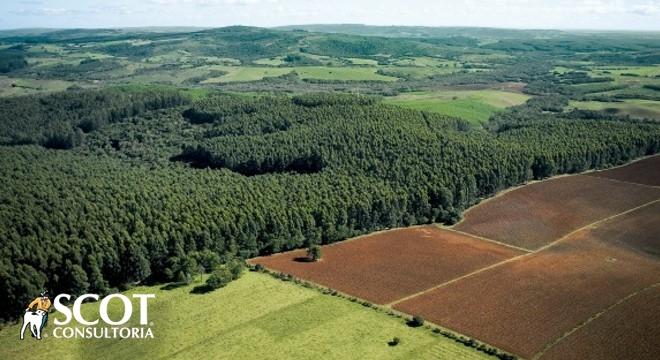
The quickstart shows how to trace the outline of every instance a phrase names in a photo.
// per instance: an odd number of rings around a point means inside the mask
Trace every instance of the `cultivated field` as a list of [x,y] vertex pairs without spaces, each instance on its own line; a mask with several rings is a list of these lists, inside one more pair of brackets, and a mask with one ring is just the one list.
[[648,186],[623,183],[593,176],[576,175],[556,178],[524,186],[495,197],[467,211],[464,220],[455,226],[455,229],[528,249],[537,249],[581,227],[596,221],[622,212],[660,198],[660,189],[652,188]]
[[643,184],[653,186],[660,186],[660,154],[652,157],[641,160],[625,166],[607,170],[589,173],[590,176],[595,176],[634,183]]
[[305,255],[304,249],[250,260],[272,269],[306,279],[379,304],[386,304],[458,277],[488,265],[522,254],[521,251],[432,226],[425,226],[413,228],[387,231],[323,247],[321,261],[312,263],[301,261]]
[[[395,309],[412,314],[420,314],[429,320],[525,357],[531,357],[547,344],[578,325],[590,317],[630,294],[660,281],[660,262],[627,250],[600,238],[606,231],[585,229],[544,250],[521,257],[395,305]],[[658,226],[654,228],[629,229],[629,237],[650,232],[658,236]],[[616,227],[619,219],[615,218],[603,224],[608,228]]]
[[[0,358],[16,360],[42,358],[73,359],[192,359],[202,358],[223,359],[345,359],[349,358],[372,359],[448,358],[455,359],[484,359],[488,356],[424,329],[414,329],[407,326],[401,320],[348,301],[278,280],[264,274],[247,273],[224,288],[205,294],[190,294],[193,285],[163,291],[160,286],[135,288],[127,293],[154,293],[157,297],[149,302],[149,317],[153,324],[154,339],[138,340],[65,340],[48,337],[39,342],[29,338],[23,341],[18,340],[19,326],[13,325],[0,329]],[[84,304],[82,313],[90,320],[98,304]],[[388,346],[387,341],[396,336],[403,340],[397,347]],[[111,318],[119,318],[118,310],[111,301]],[[47,329],[53,329],[53,320],[61,315],[52,314]]]
[[606,222],[592,230],[592,236],[604,242],[629,250],[656,260],[660,260],[660,201],[631,212],[627,213],[616,218],[616,221],[610,221]]
[[550,360],[559,360],[571,358],[612,360],[621,359],[656,359],[660,340],[660,287],[656,286],[635,294],[578,329],[545,351],[539,358]]

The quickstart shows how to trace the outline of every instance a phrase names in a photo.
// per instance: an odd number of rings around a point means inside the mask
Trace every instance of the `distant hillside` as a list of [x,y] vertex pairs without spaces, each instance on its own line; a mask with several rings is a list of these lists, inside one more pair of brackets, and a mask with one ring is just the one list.
[[358,24],[311,24],[309,25],[294,25],[279,27],[276,29],[287,30],[303,30],[311,32],[332,33],[338,33],[367,36],[404,37],[417,37],[421,38],[432,37],[465,36],[480,38],[513,38],[556,37],[566,33],[558,30],[524,30],[492,28],[470,27],[436,27],[414,26],[378,26]]

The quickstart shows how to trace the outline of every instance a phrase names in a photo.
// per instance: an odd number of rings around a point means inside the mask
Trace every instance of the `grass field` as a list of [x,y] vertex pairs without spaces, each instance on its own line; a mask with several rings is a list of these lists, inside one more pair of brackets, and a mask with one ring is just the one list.
[[294,70],[304,79],[338,80],[385,81],[393,81],[398,78],[376,74],[376,69],[365,67],[334,67],[312,66],[310,67],[295,67]]
[[634,76],[647,77],[653,77],[660,76],[660,67],[656,66],[620,66],[616,67],[606,66],[593,66],[590,73],[594,76],[608,76],[616,78],[623,76],[634,77]]
[[455,90],[451,91],[425,92],[417,92],[404,94],[394,97],[385,99],[385,102],[409,108],[438,113],[445,115],[459,117],[474,123],[479,124],[487,121],[490,116],[496,112],[508,107],[524,103],[529,97],[526,95],[514,92],[494,90]]
[[609,102],[587,101],[571,101],[568,106],[569,110],[574,108],[579,109],[599,111],[605,111],[630,115],[634,117],[660,119],[660,101],[645,100],[637,99],[633,99],[629,100],[624,100],[621,102]]
[[[18,324],[0,329],[0,358],[13,360],[43,358],[72,359],[198,359],[202,358],[229,359],[345,359],[349,358],[370,359],[426,359],[437,358],[470,359],[490,358],[488,356],[422,328],[410,328],[401,320],[344,299],[322,294],[316,290],[277,280],[268,275],[250,272],[226,287],[207,294],[190,294],[192,285],[163,291],[160,287],[140,287],[133,289],[128,293],[156,293],[156,299],[150,301],[149,314],[155,339],[133,340],[77,340],[48,337],[39,342],[30,338],[20,341]],[[97,304],[85,304],[82,313],[92,319]],[[387,341],[396,336],[402,339],[398,346],[388,346]],[[48,328],[52,331],[55,314],[51,314]]]
[[213,69],[229,72],[227,74],[219,77],[207,79],[202,83],[206,84],[232,82],[251,81],[260,80],[266,77],[280,76],[294,71],[298,73],[301,78],[306,79],[337,80],[344,80],[348,81],[352,80],[371,81],[377,80],[384,81],[392,81],[397,80],[397,78],[376,74],[376,68],[360,67],[336,67],[314,66],[282,67],[256,67],[234,66],[214,66]]
[[291,68],[261,67],[228,66],[216,66],[212,68],[214,69],[228,72],[225,75],[218,77],[206,79],[203,84],[221,83],[230,82],[253,81],[260,80],[266,77],[274,77],[283,75],[291,72]]
[[358,58],[346,58],[346,60],[350,61],[352,64],[357,65],[363,65],[376,66],[378,65],[378,61],[372,59]]
[[75,84],[74,82],[59,80],[39,80],[20,78],[11,78],[3,76],[0,76],[0,96],[13,96],[62,91]]

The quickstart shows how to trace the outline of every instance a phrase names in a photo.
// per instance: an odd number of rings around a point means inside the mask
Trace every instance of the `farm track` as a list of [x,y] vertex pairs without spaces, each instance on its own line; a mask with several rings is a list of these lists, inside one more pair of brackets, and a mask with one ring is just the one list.
[[638,295],[642,294],[647,291],[649,291],[659,286],[660,286],[660,283],[656,283],[639,290],[632,293],[620,299],[616,302],[590,317],[577,326],[570,330],[565,333],[561,336],[547,344],[544,348],[533,356],[530,360],[535,360],[539,359],[548,351],[556,345],[590,323],[599,318],[609,311],[613,310],[613,309]]
[[[628,185],[643,186],[656,189],[660,189],[660,186],[658,186],[629,181],[612,178],[602,177],[599,178],[601,178],[606,179],[610,181],[616,182]],[[582,175],[586,175],[585,176],[599,177],[600,176],[593,175],[593,173],[586,173]]]

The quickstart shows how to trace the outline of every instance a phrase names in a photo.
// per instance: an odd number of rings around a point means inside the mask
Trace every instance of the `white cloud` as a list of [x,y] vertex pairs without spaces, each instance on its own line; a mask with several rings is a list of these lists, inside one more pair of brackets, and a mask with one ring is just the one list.
[[64,8],[47,8],[43,8],[25,9],[20,9],[12,11],[13,14],[21,16],[55,16],[68,15],[73,13],[72,11]]
[[642,4],[633,6],[631,10],[631,12],[638,15],[649,16],[656,15],[660,13],[660,5],[658,4],[649,3],[647,4]]

